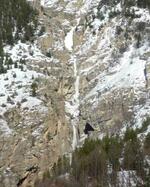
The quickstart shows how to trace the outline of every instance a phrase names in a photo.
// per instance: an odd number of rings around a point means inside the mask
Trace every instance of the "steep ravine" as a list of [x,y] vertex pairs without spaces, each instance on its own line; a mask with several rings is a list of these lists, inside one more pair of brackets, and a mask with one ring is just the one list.
[[68,63],[69,63],[73,66],[74,80],[74,94],[71,96],[70,101],[66,101],[66,111],[68,111],[71,116],[71,123],[73,131],[72,146],[72,148],[74,151],[78,143],[79,136],[78,132],[79,126],[78,128],[79,122],[79,107],[80,103],[79,96],[79,84],[80,78],[78,74],[77,63],[76,57],[74,53],[74,47],[73,36],[75,28],[74,26],[69,33],[67,33],[65,40],[65,47],[70,51],[72,55],[71,58]]

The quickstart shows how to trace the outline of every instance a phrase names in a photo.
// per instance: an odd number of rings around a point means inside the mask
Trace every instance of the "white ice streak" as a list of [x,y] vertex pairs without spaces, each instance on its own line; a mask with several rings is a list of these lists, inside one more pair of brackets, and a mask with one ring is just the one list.
[[[74,80],[75,78],[74,87],[75,91],[72,97],[70,103],[68,100],[66,103],[66,110],[72,117],[71,122],[73,129],[73,135],[72,146],[73,150],[75,149],[78,143],[78,134],[77,136],[78,131],[77,128],[78,130],[77,124],[78,126],[79,107],[80,102],[79,99],[79,82],[80,76],[79,78],[77,67],[77,62],[76,57],[77,56],[73,55],[70,60],[70,63],[73,64],[74,74]],[[65,45],[67,49],[71,52],[73,51],[73,35],[75,27],[72,27],[72,28],[69,33],[67,33],[65,40]]]
[[76,58],[74,55],[70,61],[72,64],[73,62],[74,71],[74,75],[75,81],[74,85],[75,91],[72,97],[70,102],[68,101],[66,101],[66,110],[72,117],[71,122],[73,129],[73,135],[72,146],[73,150],[75,149],[78,143],[78,124],[79,108],[80,103],[79,96],[79,80],[80,78],[78,74],[77,67]]

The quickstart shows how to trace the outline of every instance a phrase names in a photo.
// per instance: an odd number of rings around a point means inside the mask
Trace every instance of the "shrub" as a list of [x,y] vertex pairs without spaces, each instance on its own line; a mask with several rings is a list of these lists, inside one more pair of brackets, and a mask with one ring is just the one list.
[[18,65],[16,61],[14,64],[14,68],[18,68]]
[[46,53],[46,56],[50,58],[51,58],[51,55],[50,51]]
[[144,144],[144,150],[145,154],[150,156],[150,133],[148,133],[145,139]]
[[38,86],[36,82],[33,82],[31,85],[31,94],[34,98],[35,97],[37,93],[36,93]]

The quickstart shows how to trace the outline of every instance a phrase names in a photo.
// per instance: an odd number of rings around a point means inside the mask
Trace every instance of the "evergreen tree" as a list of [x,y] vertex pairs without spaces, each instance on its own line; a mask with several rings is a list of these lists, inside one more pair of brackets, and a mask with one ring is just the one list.
[[37,93],[36,94],[37,88],[38,87],[36,82],[33,82],[31,85],[31,93],[33,97],[35,97]]
[[22,39],[22,35],[24,40],[31,40],[34,34],[34,30],[36,29],[37,25],[37,11],[31,7],[27,1],[25,0],[0,0],[0,45],[0,57],[3,53],[3,45],[6,44],[13,45],[16,40]]

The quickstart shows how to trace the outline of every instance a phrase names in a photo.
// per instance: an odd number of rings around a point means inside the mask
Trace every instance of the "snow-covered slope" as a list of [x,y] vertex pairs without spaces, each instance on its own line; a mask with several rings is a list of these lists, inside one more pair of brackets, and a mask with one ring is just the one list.
[[[84,29],[84,37],[82,41],[82,45],[76,47],[78,56],[80,77],[80,84],[81,112],[83,116],[83,119],[89,120],[99,128],[99,118],[104,119],[110,118],[111,119],[108,123],[116,124],[118,121],[129,124],[134,121],[135,122],[140,120],[136,118],[137,107],[142,112],[141,118],[140,122],[144,120],[147,115],[149,115],[149,107],[145,102],[145,100],[150,100],[146,97],[149,92],[149,85],[146,79],[146,76],[149,78],[149,54],[150,50],[149,43],[149,35],[147,30],[150,22],[149,10],[133,7],[132,6],[131,11],[134,10],[135,12],[134,18],[129,19],[128,17],[121,15],[122,10],[120,3],[113,8],[103,6],[95,12],[95,6],[86,17],[87,28],[81,28]],[[111,10],[117,10],[118,16],[110,17]],[[97,16],[98,12],[104,14],[102,21]],[[147,106],[147,111],[143,113],[143,104]],[[81,21],[77,28],[76,38],[78,39],[78,29],[81,25]],[[148,72],[145,76],[144,72],[145,67]],[[138,34],[140,38],[140,42],[136,37]],[[143,103],[139,102],[143,97]],[[116,122],[113,121],[115,117]],[[106,124],[101,124],[106,126]],[[141,32],[142,29],[143,35]],[[126,115],[122,113],[126,113]]]

